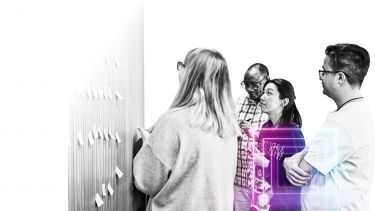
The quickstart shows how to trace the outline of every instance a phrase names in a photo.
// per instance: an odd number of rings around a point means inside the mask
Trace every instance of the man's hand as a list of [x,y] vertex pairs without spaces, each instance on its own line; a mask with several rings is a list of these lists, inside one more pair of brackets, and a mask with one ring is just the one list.
[[240,128],[243,129],[249,128],[250,130],[251,126],[250,122],[251,118],[250,120],[242,120],[239,124]]
[[257,165],[264,168],[268,167],[269,163],[269,161],[264,155],[264,153],[262,153],[255,147],[253,148],[252,149],[252,154],[254,161],[255,165]]
[[304,150],[298,153],[297,153],[290,157],[284,159],[283,165],[286,171],[286,175],[289,182],[295,186],[303,186],[307,185],[310,181],[312,175],[303,170],[299,165],[300,163],[303,159],[307,152],[307,148],[304,149]]

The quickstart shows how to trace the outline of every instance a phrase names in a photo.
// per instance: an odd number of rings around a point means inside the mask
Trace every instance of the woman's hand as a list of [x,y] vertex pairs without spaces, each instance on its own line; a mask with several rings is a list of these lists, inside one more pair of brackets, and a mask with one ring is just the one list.
[[145,128],[139,127],[137,125],[137,128],[141,135],[142,139],[144,142],[147,141],[148,137],[149,139],[150,133],[149,131],[144,129]]

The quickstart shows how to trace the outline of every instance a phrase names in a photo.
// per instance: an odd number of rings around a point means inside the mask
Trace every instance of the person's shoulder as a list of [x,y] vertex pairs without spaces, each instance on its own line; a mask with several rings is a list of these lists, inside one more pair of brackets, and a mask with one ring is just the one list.
[[294,123],[291,123],[287,125],[287,127],[293,129],[300,130],[301,128],[298,124]]
[[374,120],[373,114],[368,103],[365,98],[361,100],[357,101],[344,106],[338,111],[330,114],[329,119],[326,120],[327,125],[338,128],[342,128],[350,132],[353,128],[358,128],[359,125],[362,130],[368,131],[372,131],[375,129]]
[[187,109],[170,109],[161,115],[158,121],[159,124],[168,124],[173,125],[178,124],[189,116],[188,113]]
[[353,110],[354,110],[359,113],[371,113],[370,105],[369,105],[368,101],[364,98],[356,102],[353,102],[352,107],[353,108],[349,107]]
[[287,123],[289,124],[284,124],[282,127],[282,131],[283,131],[288,134],[292,134],[300,136],[300,134],[302,134],[301,128],[298,124],[294,123]]
[[269,120],[267,121],[263,124],[261,128],[263,129],[272,128],[274,127],[271,121],[272,120]]
[[297,134],[301,134],[302,133],[300,125],[299,125],[295,123],[290,123],[290,125],[289,123],[287,127],[291,130],[289,131],[291,131],[296,134],[297,132]]
[[247,96],[240,96],[237,100],[237,104],[244,104],[244,103],[249,101],[249,97]]
[[368,103],[366,100],[367,99],[362,98],[348,103],[343,105],[340,109],[333,112],[330,114],[334,114],[335,118],[337,115],[338,117],[342,116],[351,115],[353,114],[353,112],[361,113],[366,112],[369,110],[370,110]]
[[330,113],[328,119],[334,122],[338,123],[342,123],[347,121],[350,122],[361,122],[366,120],[372,118],[372,113],[368,103],[365,98],[357,101],[355,101],[347,104],[337,111]]

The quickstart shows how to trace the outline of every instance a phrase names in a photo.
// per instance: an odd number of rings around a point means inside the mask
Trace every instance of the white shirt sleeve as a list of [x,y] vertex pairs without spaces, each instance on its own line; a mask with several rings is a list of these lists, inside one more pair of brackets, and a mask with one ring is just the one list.
[[352,139],[349,134],[343,126],[338,123],[333,121],[327,120],[320,128],[315,136],[313,141],[309,145],[308,152],[304,158],[306,162],[307,162],[320,172],[325,175],[351,155],[353,152],[353,144]]

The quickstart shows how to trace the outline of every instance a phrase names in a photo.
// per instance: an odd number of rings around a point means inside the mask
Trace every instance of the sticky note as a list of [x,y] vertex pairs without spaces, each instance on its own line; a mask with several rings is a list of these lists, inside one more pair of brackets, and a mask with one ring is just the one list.
[[99,135],[98,131],[95,125],[94,124],[92,131],[93,135],[95,139],[98,139]]
[[116,165],[115,171],[116,175],[120,178],[122,177],[123,173]]
[[110,129],[108,132],[108,133],[110,137],[110,139],[116,140],[116,138],[112,133]]
[[106,87],[108,88],[108,95],[109,99],[112,99],[113,98],[112,91],[110,87]]
[[76,94],[82,97],[85,97],[86,96],[85,92],[81,89],[80,89],[76,91]]
[[107,192],[106,189],[105,184],[102,184],[102,195],[105,196],[108,194],[105,192]]
[[121,143],[121,139],[118,133],[116,131],[116,136],[115,134],[117,142],[120,143]]
[[78,141],[81,146],[85,145],[84,144],[83,138],[83,134],[81,130],[79,133],[78,131]]
[[107,188],[111,196],[112,196],[114,192],[113,188],[112,188],[110,183],[109,182]]
[[95,201],[98,207],[102,206],[104,203],[102,199],[101,198],[97,192],[95,196]]
[[104,140],[108,141],[109,139],[109,135],[107,130],[105,128],[103,132],[104,132]]
[[104,98],[103,91],[101,87],[97,87],[97,91],[99,96],[99,98],[103,99]]
[[106,99],[108,98],[108,94],[107,87],[103,87],[103,92],[105,100]]
[[95,143],[92,133],[89,133],[88,136],[88,140],[90,145],[93,145]]
[[98,96],[99,98],[98,93],[95,87],[92,87],[92,91],[93,95],[94,98],[98,98]]
[[118,92],[115,93],[116,99],[121,100],[123,99],[122,95]]
[[121,65],[118,58],[116,56],[115,59],[115,67],[118,68],[121,66]]
[[99,127],[97,130],[98,130],[99,137],[100,139],[104,139],[103,131],[102,128]]
[[86,89],[86,93],[88,97],[93,97],[92,91],[90,87],[87,87]]

